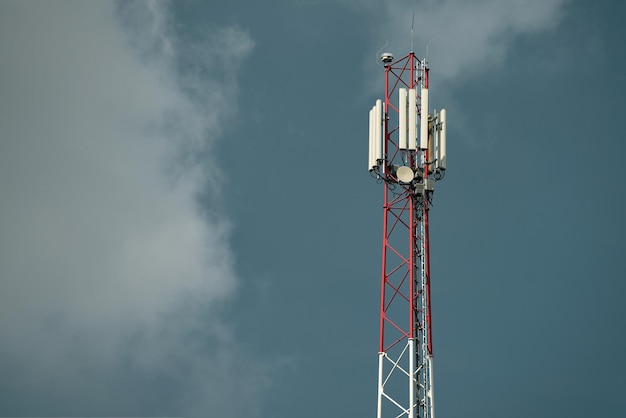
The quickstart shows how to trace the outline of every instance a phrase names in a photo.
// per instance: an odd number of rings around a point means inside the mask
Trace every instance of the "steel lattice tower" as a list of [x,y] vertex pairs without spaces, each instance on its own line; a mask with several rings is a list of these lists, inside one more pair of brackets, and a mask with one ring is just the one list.
[[446,150],[446,109],[428,114],[428,87],[429,71],[426,60],[419,60],[412,52],[397,61],[387,52],[381,56],[385,71],[385,100],[378,100],[370,112],[370,146],[368,170],[384,187],[382,258],[377,417],[434,418],[433,359],[429,245],[429,206],[432,201],[435,180],[441,180],[445,174]]

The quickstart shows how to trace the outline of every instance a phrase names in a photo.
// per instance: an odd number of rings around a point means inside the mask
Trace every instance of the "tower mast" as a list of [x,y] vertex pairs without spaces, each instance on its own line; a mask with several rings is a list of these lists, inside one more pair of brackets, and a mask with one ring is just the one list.
[[430,291],[429,222],[428,215],[434,189],[434,181],[444,178],[446,157],[446,109],[428,114],[429,71],[426,60],[420,60],[411,52],[397,61],[389,52],[381,55],[385,70],[385,100],[376,100],[376,104],[370,111],[370,125],[368,170],[384,187],[380,321],[380,335],[378,355],[378,383],[377,418],[389,417],[434,418],[432,319]]

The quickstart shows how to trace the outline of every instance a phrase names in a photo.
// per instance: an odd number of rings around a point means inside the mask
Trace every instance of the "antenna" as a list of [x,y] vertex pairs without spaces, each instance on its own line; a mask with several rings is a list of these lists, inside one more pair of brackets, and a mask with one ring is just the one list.
[[382,51],[387,47],[388,43],[388,42],[386,39],[385,45],[378,50],[376,54],[376,61],[379,66],[383,67],[378,60],[381,52]]
[[426,61],[428,61],[429,53],[429,46],[434,42],[435,38],[434,38],[427,44],[426,49]]
[[414,40],[414,26],[415,14],[414,12],[412,16],[411,33],[411,47],[410,51],[413,52],[414,50],[413,44]]
[[399,148],[405,151],[408,147],[407,136],[407,109],[408,105],[407,96],[407,89],[403,88],[399,88],[399,104],[398,108],[399,116]]
[[420,147],[423,151],[428,148],[428,108],[429,88],[422,86],[421,91],[421,99],[420,122]]

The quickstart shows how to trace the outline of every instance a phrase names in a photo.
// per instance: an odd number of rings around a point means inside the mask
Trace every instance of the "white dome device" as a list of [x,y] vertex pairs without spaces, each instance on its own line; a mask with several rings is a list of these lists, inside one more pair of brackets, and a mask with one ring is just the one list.
[[414,177],[414,173],[412,169],[410,167],[406,166],[402,166],[397,169],[396,174],[397,179],[402,183],[410,183],[413,181]]

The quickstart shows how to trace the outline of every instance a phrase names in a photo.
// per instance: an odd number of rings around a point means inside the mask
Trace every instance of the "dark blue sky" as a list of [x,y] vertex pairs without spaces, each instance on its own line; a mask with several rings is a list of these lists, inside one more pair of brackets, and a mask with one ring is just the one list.
[[[625,63],[618,31],[623,11],[608,1],[589,7],[577,2],[562,5],[562,20],[544,32],[507,36],[505,57],[473,73],[439,81],[437,61],[431,59],[432,98],[450,109],[450,168],[446,179],[437,185],[432,216],[433,295],[437,409],[442,416],[584,416],[601,410],[604,415],[617,416],[622,408],[619,357],[625,346],[621,334],[626,314],[618,301],[623,273],[620,213],[624,213],[618,157],[626,150],[617,133]],[[303,404],[303,392],[315,399],[306,409],[310,415],[374,414],[376,330],[382,190],[361,169],[366,151],[363,139],[365,113],[375,98],[383,95],[382,70],[378,75],[379,91],[369,91],[371,66],[376,71],[373,53],[385,40],[371,34],[378,15],[326,3],[308,7],[306,20],[297,7],[286,8],[293,17],[249,23],[267,43],[259,42],[250,60],[253,66],[274,52],[280,57],[270,71],[256,71],[255,81],[243,91],[262,91],[263,99],[277,105],[233,134],[254,139],[249,165],[255,165],[260,151],[270,146],[279,157],[262,170],[258,186],[232,197],[232,209],[244,207],[233,239],[243,277],[253,278],[251,292],[241,291],[242,301],[265,318],[254,330],[259,346],[274,352],[297,352],[298,366],[277,382],[271,409],[286,412]],[[323,32],[297,31],[292,22],[324,28]],[[268,296],[258,299],[256,277],[264,284]],[[238,153],[235,140],[223,143],[228,152]],[[248,110],[254,115],[264,105],[255,101]],[[407,28],[393,26],[386,29],[406,32]],[[291,41],[274,43],[282,34]],[[408,52],[395,46],[396,55]],[[462,32],[455,39],[462,44]]]
[[228,2],[123,3],[0,2],[0,53],[5,64],[0,72],[0,190],[2,194],[0,280],[0,368],[0,416],[181,416],[264,417],[375,416],[376,394],[382,189],[366,172],[368,110],[384,93],[383,70],[376,64],[376,52],[384,45],[398,57],[409,52],[411,17],[415,12],[414,50],[422,57],[429,42],[432,107],[449,109],[447,178],[437,183],[431,215],[431,250],[436,412],[439,417],[621,417],[626,406],[623,396],[626,309],[620,300],[625,288],[623,179],[619,158],[626,153],[621,127],[626,68],[622,25],[626,7],[614,1],[416,1],[234,1]]

